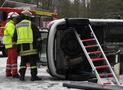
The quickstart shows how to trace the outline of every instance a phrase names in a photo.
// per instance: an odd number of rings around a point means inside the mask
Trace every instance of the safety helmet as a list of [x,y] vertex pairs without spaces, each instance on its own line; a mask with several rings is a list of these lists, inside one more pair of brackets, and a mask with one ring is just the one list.
[[26,10],[25,10],[21,12],[23,15],[30,17],[32,17],[32,13],[30,11]]
[[15,12],[10,12],[9,14],[8,12],[8,17],[6,18],[10,19],[8,18],[13,18],[19,16],[19,14]]

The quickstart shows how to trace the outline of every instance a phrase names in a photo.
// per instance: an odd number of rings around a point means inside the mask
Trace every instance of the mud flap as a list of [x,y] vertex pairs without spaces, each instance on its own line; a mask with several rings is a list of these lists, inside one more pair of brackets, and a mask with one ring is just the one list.
[[118,79],[119,79],[120,75],[120,63],[116,63],[114,66],[114,71]]
[[107,85],[103,86],[105,85],[100,85],[96,83],[88,82],[72,82],[68,83],[63,83],[63,86],[69,88],[81,89],[84,90],[82,89],[87,90],[123,90],[123,87],[122,86],[112,85]]

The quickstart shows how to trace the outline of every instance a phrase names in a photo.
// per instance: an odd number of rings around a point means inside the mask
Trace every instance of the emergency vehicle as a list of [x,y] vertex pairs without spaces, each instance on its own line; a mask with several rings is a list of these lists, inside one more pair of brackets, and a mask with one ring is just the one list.
[[[35,17],[33,21],[36,22],[37,26],[41,29],[40,30],[43,28],[46,28],[47,24],[54,19],[57,15],[57,13],[45,11],[44,10],[40,11],[42,10],[30,10],[31,13],[32,11],[32,13]],[[15,12],[20,13],[25,9],[19,9],[7,7],[0,7],[0,51],[2,51],[3,56],[6,56],[6,50],[3,43],[3,33],[4,27],[6,23],[7,18],[7,14],[10,12]]]
[[[62,18],[64,19],[60,19],[52,21],[49,25],[49,32],[48,37],[47,50],[48,72],[54,77],[61,79],[73,80],[86,81],[91,81],[92,79],[96,79],[96,81],[95,82],[101,85],[115,85],[113,84],[120,86],[120,83],[118,79],[119,78],[119,74],[122,74],[122,61],[120,61],[120,57],[122,57],[123,33],[123,20],[121,19],[93,19],[73,18]],[[71,88],[75,86],[79,88],[76,84],[72,84]],[[71,86],[67,84],[66,86]]]

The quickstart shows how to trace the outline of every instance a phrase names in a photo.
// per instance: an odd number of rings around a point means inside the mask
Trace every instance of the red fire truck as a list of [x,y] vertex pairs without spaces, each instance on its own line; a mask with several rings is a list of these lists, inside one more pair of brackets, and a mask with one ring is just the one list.
[[[3,56],[6,56],[6,52],[3,42],[3,35],[4,27],[6,23],[8,13],[11,12],[15,12],[20,13],[24,10],[23,9],[19,9],[7,7],[0,7],[0,51],[2,51]],[[48,24],[46,23],[50,21],[53,20],[53,17],[54,19],[57,15],[57,13],[45,11],[35,10],[31,10],[29,11],[33,13],[32,14],[35,16],[34,20],[39,28],[41,28],[47,26],[43,24]]]

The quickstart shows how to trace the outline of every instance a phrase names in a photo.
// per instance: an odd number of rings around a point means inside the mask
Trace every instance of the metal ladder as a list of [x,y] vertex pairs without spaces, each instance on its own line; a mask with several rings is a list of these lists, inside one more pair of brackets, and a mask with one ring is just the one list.
[[91,31],[90,35],[91,33],[91,38],[81,39],[81,38],[77,31],[75,30],[74,29],[75,36],[76,34],[77,40],[78,40],[81,47],[84,52],[86,57],[87,57],[87,59],[89,62],[92,68],[92,69],[94,72],[98,81],[98,84],[105,85],[120,85],[120,83],[113,70],[108,60],[107,59],[107,58],[98,40],[97,39],[97,38],[90,24],[88,24],[89,30]]

